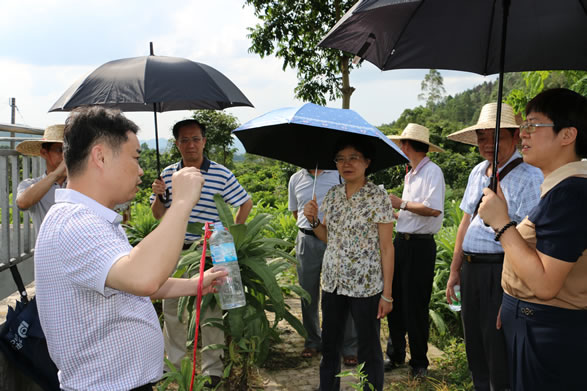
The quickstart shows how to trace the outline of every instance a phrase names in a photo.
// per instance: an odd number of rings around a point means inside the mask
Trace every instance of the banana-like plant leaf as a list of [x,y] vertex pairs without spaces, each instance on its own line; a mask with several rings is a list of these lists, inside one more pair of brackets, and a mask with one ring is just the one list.
[[288,311],[285,311],[284,318],[302,337],[307,338],[307,333],[301,321],[295,316]]
[[216,193],[214,196],[214,200],[216,205],[220,220],[223,223],[224,227],[231,227],[234,223],[234,218],[231,210],[227,203],[225,202],[220,194]]
[[195,235],[203,235],[204,233],[204,223],[198,222],[189,222],[186,231]]
[[241,260],[241,263],[249,268],[262,279],[268,295],[276,308],[275,311],[277,317],[282,318],[285,311],[284,300],[279,286],[273,274],[264,262],[256,262],[250,259]]
[[244,224],[235,224],[230,227],[229,230],[233,238],[235,244],[235,248],[239,248],[241,246],[245,239],[247,235],[247,226]]
[[230,334],[235,341],[239,341],[242,337],[244,333],[245,326],[245,322],[244,320],[246,311],[246,307],[240,307],[228,311],[226,316],[228,325],[230,330]]
[[440,335],[444,335],[446,332],[446,328],[447,330],[446,324],[443,318],[436,311],[430,310],[429,309],[429,314],[436,328]]
[[306,300],[309,304],[311,301],[311,297],[309,293],[303,288],[299,285],[295,284],[290,284],[292,285],[288,285],[282,286],[282,288],[286,288],[297,294],[300,298]]

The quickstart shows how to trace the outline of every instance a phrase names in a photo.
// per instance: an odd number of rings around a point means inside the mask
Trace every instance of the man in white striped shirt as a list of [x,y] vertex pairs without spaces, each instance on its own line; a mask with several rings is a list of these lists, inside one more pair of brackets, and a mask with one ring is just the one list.
[[[173,194],[171,183],[172,174],[184,167],[194,167],[199,169],[205,180],[200,199],[191,212],[189,222],[214,222],[219,221],[218,212],[213,198],[215,194],[220,194],[227,203],[238,208],[235,221],[238,225],[244,223],[253,205],[250,196],[240,184],[232,172],[222,165],[208,159],[203,155],[206,142],[204,125],[193,119],[188,119],[176,123],[173,128],[175,143],[182,157],[182,160],[165,168],[161,174],[161,179],[156,179],[152,185],[151,206],[154,217],[161,218],[172,204]],[[186,328],[179,320],[177,314],[177,299],[163,301],[165,347],[168,358],[174,366],[179,367],[186,350]],[[213,384],[218,382],[222,376],[224,367],[221,360],[222,350],[207,350],[202,352],[202,370],[203,374],[210,376]],[[203,346],[214,344],[224,344],[224,336],[223,331],[215,327],[202,327],[202,338]],[[185,232],[184,248],[188,248],[200,236]],[[218,306],[207,311],[204,317],[222,318],[221,310]]]

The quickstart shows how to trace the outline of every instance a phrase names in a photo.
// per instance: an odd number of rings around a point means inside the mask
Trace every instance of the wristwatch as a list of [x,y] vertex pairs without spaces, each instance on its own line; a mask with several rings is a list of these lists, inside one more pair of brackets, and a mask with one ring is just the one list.
[[407,200],[403,200],[400,206],[400,210],[405,210],[408,202]]

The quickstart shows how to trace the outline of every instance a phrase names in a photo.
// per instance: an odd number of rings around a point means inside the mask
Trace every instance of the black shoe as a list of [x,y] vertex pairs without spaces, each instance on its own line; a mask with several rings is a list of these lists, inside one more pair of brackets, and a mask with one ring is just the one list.
[[221,380],[221,377],[217,376],[210,376],[210,380],[205,383],[204,386],[205,388],[213,390],[217,387]]
[[403,362],[392,360],[388,358],[385,358],[384,361],[384,371],[391,371],[398,368],[403,365]]
[[427,368],[422,367],[420,368],[411,368],[410,371],[410,376],[416,379],[422,379],[427,377],[428,373]]

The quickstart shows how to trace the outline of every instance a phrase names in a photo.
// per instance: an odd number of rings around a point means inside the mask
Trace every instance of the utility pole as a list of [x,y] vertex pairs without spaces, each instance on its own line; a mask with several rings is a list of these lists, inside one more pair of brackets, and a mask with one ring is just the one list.
[[[16,107],[15,98],[10,98],[9,103],[11,107],[11,124],[15,124],[15,119]],[[10,149],[12,149],[12,151],[15,147],[15,143],[16,142],[12,141],[10,143]],[[15,137],[15,133],[13,132],[10,133],[11,138],[13,138]]]

